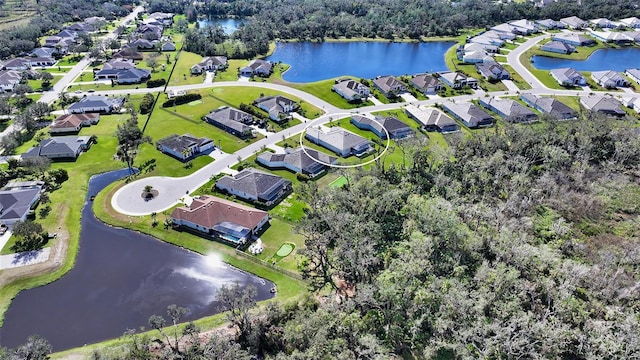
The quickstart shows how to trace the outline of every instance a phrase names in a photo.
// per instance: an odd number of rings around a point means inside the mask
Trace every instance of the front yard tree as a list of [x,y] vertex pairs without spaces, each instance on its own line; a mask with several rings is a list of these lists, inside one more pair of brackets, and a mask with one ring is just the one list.
[[[146,61],[146,65],[152,69],[152,72],[156,72],[156,69],[159,65],[159,63],[157,59],[157,55],[158,54],[151,54],[149,58]],[[155,55],[156,55],[156,56],[152,56]]]
[[40,78],[42,82],[41,84],[42,88],[49,88],[51,84],[51,80],[53,80],[53,76],[51,73],[47,72],[42,72]]
[[23,222],[19,221],[14,226],[12,234],[18,238],[15,243],[11,246],[11,250],[16,253],[20,252],[41,250],[46,243],[48,238],[48,233],[45,232],[40,224],[30,221]]
[[[40,119],[50,115],[51,111],[51,107],[47,104],[42,102],[35,102],[35,103],[31,105],[28,109],[29,113],[34,117],[38,119]],[[43,74],[48,74],[51,76],[48,72]]]
[[30,133],[36,129],[38,125],[38,121],[37,120],[30,112],[27,111],[17,115],[15,118],[15,123],[18,127],[26,130]]
[[118,125],[117,132],[118,143],[117,154],[120,159],[127,164],[128,167],[131,174],[133,174],[133,165],[139,146],[145,143],[151,143],[151,139],[149,136],[145,136],[140,128],[139,128],[136,115],[132,114],[130,118],[123,124]]

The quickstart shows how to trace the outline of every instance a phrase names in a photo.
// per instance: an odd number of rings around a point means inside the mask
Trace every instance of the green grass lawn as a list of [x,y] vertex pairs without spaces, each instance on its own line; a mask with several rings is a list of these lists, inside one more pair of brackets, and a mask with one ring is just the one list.
[[56,64],[56,66],[75,66],[82,58],[82,56],[77,57],[73,55],[67,55],[59,60]]
[[225,71],[217,72],[215,77],[215,81],[234,81],[238,80],[238,75],[239,69],[249,64],[249,60],[244,60],[232,59],[228,61],[228,67]]
[[169,83],[170,86],[174,86],[192,84],[197,84],[203,82],[204,76],[202,75],[193,76],[190,74],[190,70],[193,65],[202,61],[203,57],[197,54],[185,51],[181,51],[178,58],[177,64],[175,65],[175,69]]
[[525,90],[530,89],[533,87],[521,77],[519,73],[514,70],[511,66],[507,65],[503,65],[503,66],[510,74],[511,75],[511,79],[516,86],[520,89]]
[[[242,87],[219,87],[221,88],[205,89],[198,91],[202,96],[202,103],[194,105],[187,104],[163,109],[160,104],[166,100],[166,96],[162,94],[147,127],[147,134],[156,140],[174,133],[189,133],[210,138],[226,152],[232,153],[252,142],[262,138],[261,134],[249,141],[242,140],[220,129],[201,120],[202,117],[221,106],[229,106],[238,108],[241,103],[250,104],[260,96],[275,95],[284,95],[295,101],[301,101],[297,98],[274,90]],[[302,107],[306,110],[307,116],[318,116],[322,111],[307,103],[303,103]],[[289,121],[292,125],[300,122],[296,119]]]
[[373,103],[369,101],[358,103],[350,103],[332,90],[332,87],[335,83],[335,79],[350,78],[357,79],[354,77],[346,76],[337,78],[308,83],[292,83],[282,82],[284,84],[311,94],[341,109],[351,109],[360,107],[373,105]]

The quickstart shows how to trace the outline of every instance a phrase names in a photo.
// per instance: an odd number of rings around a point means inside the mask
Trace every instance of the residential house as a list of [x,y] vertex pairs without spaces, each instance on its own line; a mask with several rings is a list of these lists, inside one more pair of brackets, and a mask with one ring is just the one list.
[[476,79],[467,76],[459,72],[443,72],[439,74],[440,76],[440,80],[445,84],[450,87],[454,89],[459,89],[467,86],[471,88],[477,88],[478,84]]
[[78,133],[82,127],[94,125],[98,123],[100,119],[100,114],[96,113],[82,113],[80,114],[71,114],[61,115],[54,120],[50,127],[50,133],[53,135],[71,133]]
[[173,23],[173,19],[175,15],[174,13],[154,12],[147,17],[150,19],[154,19],[161,22],[164,26],[171,26]]
[[53,48],[54,47],[62,40],[62,38],[58,36],[47,36],[46,38],[45,36],[45,41],[44,46]]
[[525,123],[533,122],[538,120],[538,115],[518,102],[512,99],[503,99],[492,97],[488,98],[480,98],[478,103],[482,106],[496,113],[506,121],[512,123]]
[[110,113],[119,111],[124,102],[124,98],[109,97],[98,95],[90,95],[82,98],[77,102],[70,105],[67,110],[70,113]]
[[270,76],[273,70],[273,64],[269,61],[258,59],[256,59],[251,61],[248,65],[240,69],[240,75],[245,77],[258,76],[266,77]]
[[33,57],[42,58],[54,58],[55,55],[59,55],[57,49],[49,47],[40,47],[33,49],[29,54],[29,56]]
[[20,221],[24,222],[33,209],[37,204],[40,198],[42,188],[38,185],[24,189],[16,189],[0,190],[0,223],[8,227],[12,227],[16,222]]
[[176,51],[176,45],[172,42],[167,41],[167,42],[162,43],[161,47],[160,48],[162,52],[167,52]]
[[140,51],[151,51],[155,49],[155,44],[148,40],[143,38],[141,38],[133,41],[126,46],[126,48],[131,48]]
[[163,27],[161,26],[157,26],[148,24],[144,24],[135,29],[135,33],[140,35],[143,38],[149,40],[158,40],[162,37]]
[[589,20],[589,22],[593,28],[615,28],[616,26],[614,23],[609,20],[605,18],[599,18],[595,19]]
[[281,95],[275,96],[264,96],[253,101],[253,104],[268,113],[270,118],[271,119],[277,122],[287,121],[290,117],[290,113],[296,111],[300,107],[298,103]]
[[551,52],[563,54],[569,54],[575,52],[575,48],[573,45],[566,43],[554,40],[542,45],[540,50]]
[[179,135],[173,134],[157,141],[156,145],[157,149],[164,153],[168,154],[184,161],[201,154],[214,148],[214,143],[212,140],[205,137],[199,138],[189,134]]
[[621,103],[628,108],[629,108],[639,113],[640,113],[640,98],[636,97],[627,97],[621,99]]
[[640,29],[640,19],[639,19],[636,17],[630,17],[628,18],[620,19],[619,22],[620,23],[625,26],[629,28],[636,29]]
[[465,63],[472,64],[487,62],[495,62],[492,56],[487,53],[488,52],[483,50],[481,51],[466,51],[462,54],[460,59]]
[[255,160],[266,167],[274,169],[281,168],[285,168],[292,172],[307,175],[312,179],[324,173],[329,167],[337,162],[337,158],[316,150],[309,148],[298,147],[294,149],[286,148],[284,154],[279,153],[265,152],[259,155]]
[[[477,36],[473,37],[468,40],[468,43],[480,44],[480,45],[501,47],[500,46],[504,45],[505,40],[501,38],[505,36],[499,36],[497,32],[490,31],[492,32],[487,32]],[[488,34],[496,34],[496,36],[491,36]],[[508,33],[502,33],[499,35],[503,35]],[[514,36],[515,39],[515,35]]]
[[65,29],[79,33],[85,32],[86,33],[94,31],[95,29],[92,25],[85,23],[75,23],[66,27],[65,28]]
[[208,195],[195,196],[188,207],[179,207],[174,209],[171,214],[171,219],[173,226],[181,226],[187,228],[228,241],[233,244],[243,244],[251,240],[252,237],[258,235],[264,225],[268,224],[270,218],[267,212]]
[[2,69],[7,70],[17,70],[15,71],[29,70],[31,67],[31,62],[29,58],[14,58],[7,60],[3,63],[2,64]]
[[351,102],[355,102],[360,101],[369,97],[370,95],[370,89],[366,86],[358,81],[351,79],[342,79],[336,80],[335,85],[333,85],[332,90],[348,101]]
[[424,74],[419,74],[413,75],[409,81],[412,86],[419,91],[424,94],[428,95],[435,94],[444,88],[439,78],[432,74],[422,73]]
[[132,60],[119,58],[115,58],[117,59],[112,59],[107,62],[104,64],[102,70],[121,70],[132,69],[136,68],[135,64]]
[[572,68],[562,68],[558,69],[551,70],[550,74],[560,85],[565,86],[583,86],[587,85],[587,79],[581,74]]
[[133,84],[142,83],[150,79],[151,75],[150,71],[146,69],[140,69],[135,68],[131,69],[105,69],[98,71],[95,75],[95,80],[111,80],[118,84]]
[[563,29],[567,26],[560,22],[550,19],[544,19],[542,20],[538,20],[534,21],[539,25],[540,28],[549,29],[547,30],[559,29]]
[[637,83],[640,84],[640,68],[629,68],[624,71],[624,74]]
[[552,35],[551,39],[555,41],[563,42],[564,43],[575,46],[585,46],[595,44],[595,40],[578,33],[572,32],[563,32]]
[[392,98],[397,96],[402,93],[406,92],[407,90],[406,86],[399,80],[396,77],[388,75],[389,76],[380,76],[376,77],[373,81],[374,86],[387,98]]
[[591,73],[592,79],[599,85],[603,87],[608,88],[627,87],[630,85],[628,80],[620,74],[614,71],[595,71]]
[[451,101],[445,101],[442,105],[444,110],[456,119],[460,121],[469,128],[487,127],[494,125],[495,119],[475,104],[468,102],[455,103]]
[[88,24],[89,25],[95,30],[99,30],[100,25],[104,25],[107,21],[104,17],[100,17],[94,16],[93,17],[89,17],[84,19],[84,23]]
[[572,17],[568,17],[560,19],[560,22],[564,24],[569,28],[571,29],[578,30],[586,28],[589,24],[585,21],[581,19],[576,16],[570,16]]
[[253,135],[253,129],[247,124],[252,124],[254,120],[253,116],[247,113],[237,109],[225,106],[223,106],[211,112],[205,116],[203,120],[215,126],[220,128],[229,133],[242,139],[250,137]]
[[571,108],[555,98],[549,97],[543,97],[531,94],[521,94],[520,99],[528,105],[541,112],[548,114],[553,118],[559,120],[570,120],[577,119],[578,114]]
[[67,29],[63,29],[57,34],[55,35],[59,37],[61,41],[66,38],[75,40],[76,39],[78,38],[78,33],[75,31],[74,31]]
[[327,128],[323,126],[313,127],[308,128],[305,134],[305,138],[314,143],[322,146],[328,149],[342,157],[346,157],[353,155],[360,157],[365,155],[373,150],[371,143],[363,137],[339,127]]
[[291,190],[291,182],[279,176],[261,171],[253,168],[247,168],[234,175],[226,175],[221,178],[215,183],[215,187],[219,190],[238,197],[247,201],[258,202],[268,206],[275,204]]
[[580,102],[586,109],[606,115],[612,117],[623,117],[627,114],[621,107],[621,103],[613,97],[609,96],[594,95],[592,96],[584,96],[580,97]]
[[129,48],[125,48],[113,54],[112,57],[115,59],[119,59],[117,58],[128,60],[135,61],[133,60],[139,61],[143,60],[144,57],[142,53],[134,50],[135,49]]
[[540,31],[539,26],[536,22],[530,20],[524,19],[517,20],[511,21],[508,24],[515,28],[517,32],[523,35],[530,35],[528,34],[536,33]]
[[497,25],[490,28],[492,30],[498,32],[507,33],[511,33],[517,35],[526,35],[526,33],[522,32],[520,28],[511,25],[511,24],[507,23],[503,23],[498,25]]
[[400,139],[412,136],[414,135],[414,130],[399,119],[391,116],[387,117],[379,116],[375,116],[375,119],[360,115],[354,115],[351,116],[350,122],[360,129],[372,131],[374,133],[381,139],[386,140],[388,134],[391,139]]
[[66,159],[71,159],[75,160],[82,152],[89,149],[93,141],[92,137],[88,136],[59,136],[41,141],[39,145],[31,148],[21,155],[23,159],[26,158],[42,156],[51,160]]
[[430,107],[424,108],[409,104],[404,109],[408,116],[416,121],[427,131],[437,131],[442,133],[446,133],[459,131],[459,127],[456,121],[451,118],[438,109]]
[[508,80],[511,76],[509,72],[501,65],[495,62],[487,62],[489,63],[476,64],[475,67],[478,72],[486,79],[491,81]]
[[632,43],[634,40],[634,38],[626,35],[625,33],[616,31],[590,31],[589,34],[595,38],[601,41],[609,43],[624,44]]
[[13,70],[0,70],[0,92],[11,92],[14,90],[15,86],[19,84],[22,78],[20,72]]
[[30,67],[38,67],[53,66],[56,62],[57,61],[52,58],[48,57],[30,57],[25,59],[29,60],[28,61]]
[[623,31],[622,34],[630,39],[632,39],[633,42],[640,44],[640,30],[635,30],[631,31]]
[[224,56],[213,56],[211,57],[206,57],[199,63],[192,66],[190,70],[191,74],[201,74],[206,71],[214,71],[226,68],[228,65],[227,58]]

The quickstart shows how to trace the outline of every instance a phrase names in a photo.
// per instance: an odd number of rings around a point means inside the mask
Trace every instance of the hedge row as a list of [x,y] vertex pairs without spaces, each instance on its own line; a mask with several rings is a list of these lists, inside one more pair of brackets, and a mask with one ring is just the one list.
[[185,104],[194,101],[199,100],[203,97],[200,94],[196,93],[189,93],[191,94],[180,95],[168,100],[162,104],[162,107],[170,107]]

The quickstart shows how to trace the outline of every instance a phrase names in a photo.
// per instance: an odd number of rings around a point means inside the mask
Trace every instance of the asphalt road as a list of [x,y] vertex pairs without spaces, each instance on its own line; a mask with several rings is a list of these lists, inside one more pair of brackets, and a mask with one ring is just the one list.
[[[409,104],[409,102],[399,103],[381,104],[350,110],[341,109],[306,92],[283,85],[256,81],[258,82],[218,82],[170,87],[166,90],[195,90],[231,86],[235,87],[244,86],[276,90],[293,95],[323,110],[326,114],[315,120],[307,120],[300,124],[268,136],[232,154],[217,153],[215,157],[215,161],[187,176],[179,178],[167,177],[150,177],[134,181],[120,188],[112,198],[112,204],[117,211],[127,215],[138,216],[166,210],[177,204],[183,196],[192,192],[208,182],[211,177],[236,164],[239,158],[246,159],[266,147],[273,146],[283,138],[301,134],[307,126],[324,124],[333,119],[345,117],[352,113],[364,113],[397,109]],[[507,55],[508,63],[532,86],[531,90],[514,90],[486,93],[482,91],[471,95],[463,95],[445,99],[439,98],[410,102],[419,105],[433,105],[447,101],[466,101],[486,96],[495,96],[516,95],[520,93],[531,93],[539,95],[585,95],[596,91],[576,91],[549,89],[544,85],[520,63],[520,55],[549,35],[545,34],[527,40]],[[83,70],[90,62],[85,58],[57,83],[53,90],[44,94],[41,101],[52,102]],[[115,96],[120,95],[152,93],[162,91],[162,88],[130,89],[97,91],[93,94]],[[142,198],[142,191],[146,185],[152,185],[160,194],[149,202]],[[132,20],[142,8],[138,7],[121,22],[126,23]],[[106,36],[116,37],[112,32]]]

